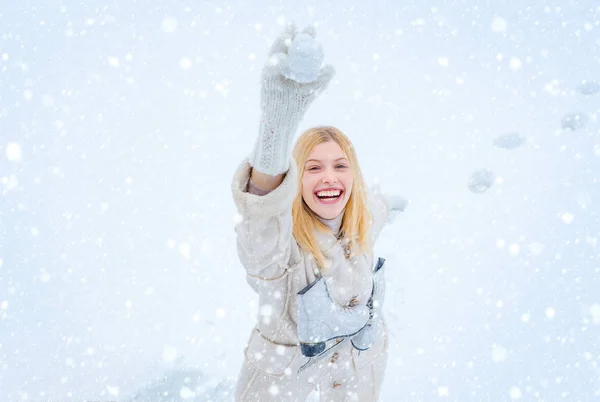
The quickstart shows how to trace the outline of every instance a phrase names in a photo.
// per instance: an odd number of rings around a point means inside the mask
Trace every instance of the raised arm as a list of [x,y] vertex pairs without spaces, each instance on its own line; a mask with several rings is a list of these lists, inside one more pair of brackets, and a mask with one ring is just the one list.
[[295,26],[289,25],[274,42],[269,52],[269,57],[262,71],[261,94],[261,116],[259,133],[251,155],[236,170],[232,186],[234,200],[241,217],[240,222],[236,225],[238,254],[249,276],[259,279],[268,280],[280,277],[290,265],[292,238],[292,203],[297,191],[298,176],[291,152],[293,138],[299,124],[313,100],[326,88],[334,73],[332,66],[318,67],[315,76],[293,74],[299,72],[294,63],[305,65],[303,58],[310,57],[311,53],[299,53],[294,44],[299,42],[297,36],[314,42],[315,30],[309,27],[297,35]]

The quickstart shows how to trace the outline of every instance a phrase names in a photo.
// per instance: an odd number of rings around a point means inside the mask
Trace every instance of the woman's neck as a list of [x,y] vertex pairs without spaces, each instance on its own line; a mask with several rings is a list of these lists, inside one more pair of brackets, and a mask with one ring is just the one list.
[[318,219],[331,230],[333,234],[337,237],[339,234],[341,227],[343,215],[343,212],[336,217],[332,219],[326,219],[321,217],[317,215]]

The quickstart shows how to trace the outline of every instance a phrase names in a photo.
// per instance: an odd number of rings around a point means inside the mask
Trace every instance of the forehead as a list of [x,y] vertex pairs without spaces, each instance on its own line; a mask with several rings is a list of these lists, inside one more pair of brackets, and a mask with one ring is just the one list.
[[340,158],[347,158],[347,155],[343,151],[339,145],[334,141],[327,141],[329,142],[322,143],[316,146],[309,155],[308,160],[313,159],[324,161],[331,160],[336,160]]

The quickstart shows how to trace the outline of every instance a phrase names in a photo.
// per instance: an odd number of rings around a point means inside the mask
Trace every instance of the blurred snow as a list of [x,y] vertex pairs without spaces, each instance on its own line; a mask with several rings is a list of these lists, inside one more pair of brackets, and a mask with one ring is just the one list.
[[447,2],[310,2],[302,5],[289,1],[172,2],[157,0],[150,6],[114,1],[8,2],[0,12],[0,399],[8,401],[73,400],[226,400],[230,398],[258,307],[236,255],[234,225],[238,217],[231,198],[230,181],[237,164],[250,152],[258,129],[260,70],[269,46],[286,22],[314,23],[326,60],[337,68],[336,79],[308,112],[299,130],[319,124],[335,124],[353,139],[367,183],[381,182],[381,191],[403,195],[412,203],[382,234],[375,251],[388,260],[386,314],[390,330],[390,353],[381,400],[592,400],[600,398],[600,306],[599,214],[600,131],[599,120],[600,6],[593,0],[497,3],[469,0]]

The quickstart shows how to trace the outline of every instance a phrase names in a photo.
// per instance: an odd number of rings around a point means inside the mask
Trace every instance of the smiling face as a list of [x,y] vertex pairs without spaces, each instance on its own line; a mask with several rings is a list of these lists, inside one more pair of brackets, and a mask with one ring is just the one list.
[[353,183],[353,171],[347,156],[335,141],[331,140],[316,146],[309,156],[305,164],[302,179],[302,195],[305,202],[314,213],[325,219],[333,219],[342,213],[350,197]]

